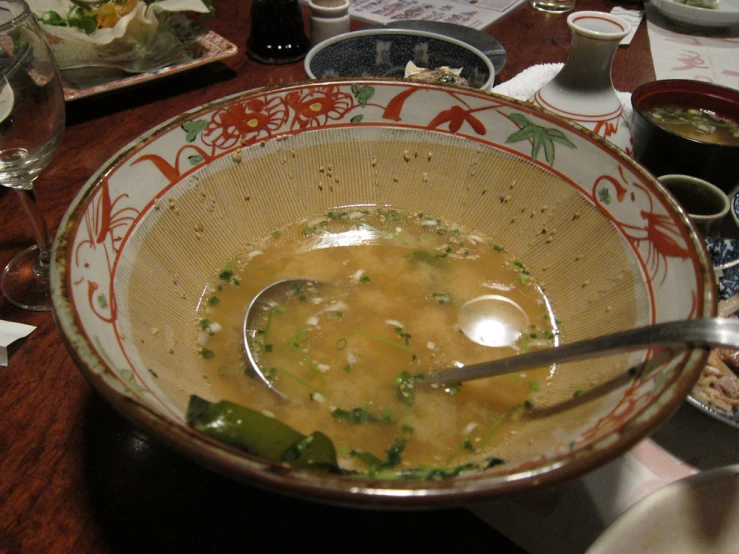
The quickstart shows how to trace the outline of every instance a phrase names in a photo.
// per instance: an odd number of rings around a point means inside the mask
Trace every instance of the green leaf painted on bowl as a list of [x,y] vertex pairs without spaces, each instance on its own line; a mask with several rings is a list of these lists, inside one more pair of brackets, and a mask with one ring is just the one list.
[[532,159],[536,160],[542,148],[544,149],[544,155],[547,162],[550,166],[554,164],[555,156],[555,142],[570,148],[577,148],[574,144],[566,138],[565,134],[560,130],[556,128],[548,128],[535,124],[522,114],[518,113],[513,113],[508,116],[520,129],[512,134],[506,139],[506,143],[513,143],[528,140],[532,142]]
[[186,142],[194,142],[196,139],[198,134],[205,129],[208,123],[206,119],[202,119],[196,121],[188,120],[183,123],[181,127],[186,133]]
[[611,203],[611,199],[610,192],[607,187],[603,187],[598,190],[598,199],[604,204],[608,205]]
[[371,86],[360,86],[354,83],[351,88],[352,92],[360,106],[365,107],[370,99],[374,96],[375,92],[375,88]]

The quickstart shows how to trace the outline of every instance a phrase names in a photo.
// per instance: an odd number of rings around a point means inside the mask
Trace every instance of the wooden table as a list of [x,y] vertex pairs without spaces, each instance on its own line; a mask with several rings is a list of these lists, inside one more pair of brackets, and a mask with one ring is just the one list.
[[[34,313],[17,309],[0,296],[0,318],[37,326],[32,335],[12,349],[9,367],[0,369],[0,553],[217,552],[390,552],[431,551],[523,553],[521,549],[463,508],[426,512],[365,512],[301,502],[230,481],[181,459],[113,412],[88,384],[62,344],[51,313]],[[216,2],[218,14],[207,26],[239,46],[240,54],[225,61],[118,93],[75,101],[67,105],[67,129],[55,160],[37,180],[37,191],[51,229],[56,229],[67,207],[91,174],[119,149],[151,127],[193,107],[238,91],[306,79],[302,62],[283,66],[264,66],[249,59],[244,51],[250,23],[250,1]],[[564,62],[571,42],[565,15],[545,15],[524,5],[488,29],[505,47],[509,60],[496,82],[504,82],[534,63]],[[618,49],[613,66],[614,85],[627,92],[654,77],[644,21],[629,47]],[[0,189],[0,267],[33,242],[28,222],[13,191]],[[616,5],[608,0],[578,0],[577,9],[610,10]]]

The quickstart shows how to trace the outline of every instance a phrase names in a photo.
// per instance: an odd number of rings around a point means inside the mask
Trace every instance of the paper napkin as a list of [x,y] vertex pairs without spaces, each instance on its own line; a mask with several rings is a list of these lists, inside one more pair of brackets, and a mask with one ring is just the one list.
[[8,347],[14,342],[29,335],[37,327],[29,325],[0,320],[0,365],[4,366],[8,366]]
[[616,5],[611,11],[611,14],[620,17],[628,22],[631,26],[631,32],[623,39],[621,41],[619,45],[622,46],[628,45],[632,40],[644,15],[644,10],[627,9]]

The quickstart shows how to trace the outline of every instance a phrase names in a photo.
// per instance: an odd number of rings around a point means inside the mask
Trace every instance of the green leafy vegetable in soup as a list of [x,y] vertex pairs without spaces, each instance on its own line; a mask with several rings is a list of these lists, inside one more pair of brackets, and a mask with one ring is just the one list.
[[704,142],[726,145],[739,146],[739,123],[727,117],[707,110],[690,108],[671,105],[654,107],[644,110],[645,115],[656,124],[665,129],[689,138]]
[[[217,411],[195,399],[188,420],[195,428],[244,449],[277,461],[347,474],[370,474],[378,478],[444,478],[501,463],[495,448],[524,424],[537,395],[545,394],[551,377],[549,368],[433,389],[422,381],[427,371],[498,358],[555,344],[559,336],[548,300],[525,264],[479,234],[428,216],[389,209],[332,211],[276,230],[219,270],[203,292],[195,340],[214,397],[227,402],[228,414],[208,425],[195,415]],[[285,403],[254,377],[244,355],[241,338],[244,310],[256,293],[275,281],[302,276],[332,284],[328,289],[311,286],[295,288],[273,302],[258,320],[254,344],[262,371],[291,401]],[[458,310],[468,302],[500,297],[517,309],[501,310],[499,324],[512,327],[508,342],[493,348],[476,343],[459,328]],[[283,438],[278,446],[264,447],[264,424]],[[310,443],[317,460],[306,455]],[[218,426],[228,419],[230,431]],[[497,332],[483,329],[473,333]]]

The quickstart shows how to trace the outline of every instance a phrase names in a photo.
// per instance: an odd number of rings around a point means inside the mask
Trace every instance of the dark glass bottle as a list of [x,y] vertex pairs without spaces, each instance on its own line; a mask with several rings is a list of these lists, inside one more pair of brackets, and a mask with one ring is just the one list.
[[251,26],[250,35],[247,42],[247,52],[249,56],[259,62],[271,64],[281,64],[292,63],[304,58],[310,47],[310,43],[305,31],[302,10],[297,0],[253,0],[251,12]]

